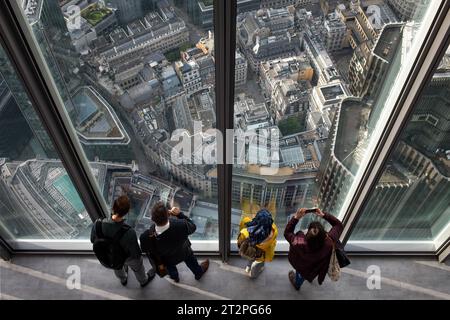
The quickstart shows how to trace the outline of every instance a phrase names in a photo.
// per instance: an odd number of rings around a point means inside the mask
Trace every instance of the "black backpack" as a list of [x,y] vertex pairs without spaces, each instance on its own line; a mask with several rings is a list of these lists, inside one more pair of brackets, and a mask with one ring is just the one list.
[[95,223],[95,228],[96,238],[93,244],[93,250],[96,256],[100,262],[103,266],[110,269],[119,270],[123,268],[125,262],[128,257],[127,253],[125,251],[120,244],[121,239],[130,228],[130,226],[124,224],[114,235],[113,237],[105,237],[102,231],[102,227],[103,219],[98,219]]

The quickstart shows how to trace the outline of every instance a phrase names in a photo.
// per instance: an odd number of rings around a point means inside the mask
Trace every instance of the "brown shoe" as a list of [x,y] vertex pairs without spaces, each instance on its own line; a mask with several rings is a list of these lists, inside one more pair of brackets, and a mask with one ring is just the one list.
[[201,263],[200,264],[200,265],[202,269],[202,274],[200,276],[196,277],[196,280],[200,280],[202,276],[206,273],[209,267],[209,259],[207,259]]

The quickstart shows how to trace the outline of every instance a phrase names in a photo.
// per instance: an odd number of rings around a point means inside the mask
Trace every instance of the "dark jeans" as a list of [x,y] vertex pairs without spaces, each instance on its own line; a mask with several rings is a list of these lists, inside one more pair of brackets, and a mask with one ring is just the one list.
[[296,272],[296,276],[295,283],[298,287],[301,287],[302,283],[303,285],[304,279],[299,272]]
[[[199,264],[197,259],[193,253],[191,256],[190,256],[185,260],[184,261],[188,268],[192,271],[195,276],[196,279],[199,279],[203,274],[203,270]],[[178,271],[176,265],[167,265],[166,267],[169,275],[171,279],[178,280],[179,280],[179,276]]]

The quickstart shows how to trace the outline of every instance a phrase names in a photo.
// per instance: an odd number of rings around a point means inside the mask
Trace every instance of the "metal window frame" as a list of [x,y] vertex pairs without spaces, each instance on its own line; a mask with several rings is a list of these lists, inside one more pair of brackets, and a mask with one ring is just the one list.
[[442,231],[438,237],[438,241],[436,242],[435,240],[436,254],[440,262],[442,262],[448,258],[450,257],[450,223],[448,223],[446,227]]
[[[93,220],[105,216],[109,210],[97,187],[86,158],[67,115],[62,101],[43,58],[37,48],[30,45],[34,40],[32,33],[23,16],[18,3],[14,0],[0,1],[0,40],[24,86],[36,111],[45,127],[90,216]],[[410,74],[409,80],[404,86],[388,125],[385,129],[386,133],[380,141],[353,196],[344,218],[345,227],[342,239],[346,243],[380,175],[387,159],[401,130],[405,124],[412,107],[423,89],[438,59],[442,45],[439,41],[445,21],[443,13],[449,6],[449,1],[444,0],[439,15],[433,23],[433,27]],[[214,0],[214,10],[216,77],[216,95],[217,127],[226,138],[226,129],[233,129],[234,105],[234,74],[235,64],[237,0]],[[230,255],[231,239],[231,200],[232,164],[225,161],[218,165],[219,231],[219,253],[225,262]],[[450,239],[435,252],[441,257],[450,255]],[[227,159],[233,150],[226,150],[227,142],[223,147],[223,159]],[[195,248],[197,241],[193,241]]]
[[[84,254],[82,253],[92,254],[92,245],[89,239],[52,240],[40,239],[13,239],[7,243],[11,249],[10,253],[13,254]],[[203,255],[218,255],[218,245],[217,240],[191,240],[193,250],[197,253]]]
[[217,129],[222,133],[223,140],[222,153],[222,163],[217,165],[218,173],[219,242],[219,251],[223,261],[227,261],[230,255],[231,225],[231,219],[232,169],[233,150],[226,131],[234,128],[234,105],[235,71],[236,31],[237,0],[214,0],[214,35],[215,45],[214,52],[216,64],[215,68]]
[[[385,166],[397,143],[401,134],[408,123],[418,100],[419,100],[426,86],[431,80],[449,45],[450,25],[450,1],[444,0],[441,5],[432,23],[427,35],[426,40],[422,45],[419,56],[417,57],[409,74],[408,80],[404,85],[395,105],[392,113],[381,138],[378,142],[374,152],[371,157],[356,191],[353,195],[343,219],[344,230],[340,240],[345,244],[349,243],[350,248],[352,243],[357,246],[359,241],[349,241],[350,236],[358,221],[362,214],[379,179],[383,173]],[[393,254],[411,254],[415,253],[405,249],[393,249],[388,251]],[[434,250],[427,254],[438,255],[440,250],[433,243]],[[373,248],[380,248],[381,241],[373,241]],[[393,241],[386,241],[389,247],[397,242]],[[447,247],[449,246],[450,240],[447,240]],[[376,252],[385,253],[378,249]],[[408,243],[408,241],[402,241],[402,243]],[[441,251],[445,251],[446,248],[442,248]],[[421,241],[424,243],[428,241]]]
[[448,238],[446,242],[439,248],[438,249],[436,253],[439,261],[440,262],[442,263],[449,259],[450,255],[450,238]]
[[13,251],[12,249],[6,241],[1,237],[0,238],[0,258],[6,261],[10,260],[12,257]]

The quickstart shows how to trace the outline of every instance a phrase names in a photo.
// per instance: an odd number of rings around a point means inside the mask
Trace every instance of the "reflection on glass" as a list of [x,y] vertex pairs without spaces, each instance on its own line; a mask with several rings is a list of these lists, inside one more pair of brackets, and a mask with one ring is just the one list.
[[[246,163],[234,165],[232,193],[235,211],[233,217],[233,237],[237,232],[241,216],[254,214],[262,206],[269,206],[279,228],[283,228],[296,208],[320,206],[322,210],[338,215],[362,161],[367,156],[366,150],[374,131],[379,129],[379,119],[385,108],[385,102],[406,59],[415,35],[421,26],[422,17],[430,5],[430,1],[383,0],[371,1],[278,1],[261,0],[251,2],[257,7],[243,8],[244,1],[238,1],[237,34],[238,56],[249,65],[246,81],[236,82],[235,111],[235,128],[260,135],[269,128],[280,130],[276,155],[278,170],[264,175],[264,160],[255,156],[265,153],[270,146],[252,145],[251,139],[246,140]],[[309,222],[306,218],[300,228],[305,228]]]
[[[195,239],[218,239],[217,188],[215,163],[205,161],[202,150],[215,143],[215,135],[208,131],[215,127],[215,89],[214,40],[212,20],[213,9],[212,1],[181,1],[129,0],[90,1],[25,0],[22,7],[63,101],[77,135],[108,204],[112,205],[115,198],[125,193],[131,197],[132,209],[127,221],[140,233],[151,226],[150,209],[158,199],[177,206],[194,220],[197,226]],[[208,9],[200,24],[197,7],[200,3]],[[179,151],[179,141],[189,142],[189,150]],[[176,135],[178,129],[183,129],[186,133]]]
[[6,240],[39,239],[61,240],[70,239],[87,239],[90,231],[91,220],[80,198],[62,164],[57,158],[52,143],[26,94],[5,53],[0,46],[0,222],[0,233]]
[[351,240],[433,240],[450,223],[450,121],[448,117],[450,110],[450,49],[415,106],[411,117],[401,136],[367,205],[351,236]]

